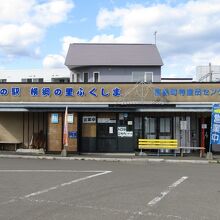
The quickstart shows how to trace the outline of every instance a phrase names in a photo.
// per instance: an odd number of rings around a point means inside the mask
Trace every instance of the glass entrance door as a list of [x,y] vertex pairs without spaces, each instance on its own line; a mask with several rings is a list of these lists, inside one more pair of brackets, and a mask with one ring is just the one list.
[[117,150],[117,139],[116,120],[116,114],[114,113],[100,113],[98,114],[97,123],[97,152],[116,152]]
[[101,123],[97,124],[97,135],[98,133],[97,141],[98,139],[97,147],[97,151],[100,152],[116,152],[117,150],[116,128],[116,124],[114,123]]
[[157,118],[153,117],[144,117],[144,138],[151,139],[156,139],[157,137]]
[[172,118],[168,117],[163,117],[165,118],[159,118],[159,139],[172,139]]
[[118,151],[121,152],[133,152],[135,147],[134,144],[134,137],[133,126],[134,128],[133,115],[130,113],[119,113],[118,116],[117,132],[118,142]]
[[[172,139],[172,118],[166,117],[162,118],[159,118],[159,139]],[[171,151],[167,149],[161,149],[160,152],[164,152],[168,153]]]

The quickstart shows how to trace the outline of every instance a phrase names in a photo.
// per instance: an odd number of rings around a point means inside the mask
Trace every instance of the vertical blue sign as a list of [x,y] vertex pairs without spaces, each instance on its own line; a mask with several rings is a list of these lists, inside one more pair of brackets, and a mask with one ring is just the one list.
[[210,138],[210,144],[220,144],[220,104],[213,104],[212,111],[211,123]]

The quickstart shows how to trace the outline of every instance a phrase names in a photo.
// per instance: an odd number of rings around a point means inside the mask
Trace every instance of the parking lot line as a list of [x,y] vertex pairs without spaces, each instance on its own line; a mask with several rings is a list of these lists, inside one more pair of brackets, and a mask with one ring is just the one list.
[[101,173],[106,172],[108,171],[100,170],[80,170],[82,171],[78,170],[0,170],[0,173],[4,173],[17,172],[42,172],[40,173],[45,172],[49,172],[53,173],[51,172],[60,173]]
[[65,182],[61,184],[55,186],[42,190],[28,194],[22,197],[19,198],[21,199],[29,198],[31,197],[45,193],[50,192],[48,191],[56,190],[62,187],[76,183],[89,179],[103,175],[113,172],[111,171],[103,171],[105,172],[98,173],[84,177],[80,178],[67,182]]
[[0,205],[3,205],[15,202],[20,199],[26,199],[32,197],[55,190],[59,189],[59,188],[63,187],[76,183],[86,180],[103,175],[111,173],[113,171],[100,171],[94,170],[88,171],[90,170],[85,171],[69,170],[0,170],[0,172],[4,173],[13,172],[61,172],[84,173],[95,173],[95,174],[72,180],[68,182],[65,182],[55,186],[45,189],[22,196],[17,199],[12,199],[8,201],[1,203]]
[[180,184],[184,182],[184,181],[189,178],[186,176],[184,176],[182,177],[169,186],[168,185],[168,189],[160,193],[160,195],[156,197],[148,203],[148,206],[152,206],[151,207],[155,205],[159,202],[167,195],[175,188]]

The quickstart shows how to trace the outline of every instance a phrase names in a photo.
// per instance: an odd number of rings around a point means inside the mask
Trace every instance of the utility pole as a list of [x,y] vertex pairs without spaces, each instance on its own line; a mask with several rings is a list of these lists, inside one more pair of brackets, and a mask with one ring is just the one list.
[[157,31],[154,32],[155,42],[155,46],[156,44],[156,39],[157,41],[156,34],[157,36]]
[[212,82],[212,72],[211,63],[209,63],[209,70],[210,80],[208,81]]

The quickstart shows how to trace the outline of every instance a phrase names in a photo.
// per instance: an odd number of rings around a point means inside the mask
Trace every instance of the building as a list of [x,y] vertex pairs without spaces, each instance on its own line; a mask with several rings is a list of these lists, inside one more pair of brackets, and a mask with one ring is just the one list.
[[173,78],[170,77],[168,78],[161,78],[161,82],[171,82],[169,83],[178,82],[180,83],[185,82],[189,82],[187,83],[193,82],[193,78],[188,77],[186,78],[178,78],[174,77],[176,78],[171,77]]
[[7,82],[21,82],[36,83],[41,82],[39,83],[46,82],[70,82],[70,71],[66,68],[45,68],[43,69],[28,69],[10,70],[6,70],[4,69],[0,70],[0,82],[4,83]]
[[72,74],[72,82],[81,82],[85,83],[90,82],[116,82],[114,83],[123,82],[136,82],[140,81],[149,82],[160,82],[161,72],[162,60],[158,51],[155,45],[149,44],[71,44],[68,51],[65,63],[67,67],[71,70]]
[[220,66],[218,65],[212,65],[210,62],[209,65],[205,66],[197,66],[196,69],[196,75],[197,81],[202,82],[219,82],[220,80]]
[[[0,141],[4,147],[9,148],[13,146],[13,141],[22,147],[29,148],[35,148],[44,147],[47,152],[55,152],[60,153],[64,146],[62,142],[64,121],[64,111],[68,105],[68,121],[69,139],[68,152],[134,152],[137,147],[137,138],[177,139],[179,146],[188,146],[193,147],[204,146],[208,149],[209,143],[210,120],[212,104],[218,102],[220,94],[219,89],[220,83],[186,82],[161,82],[161,67],[163,63],[156,45],[148,44],[71,44],[65,62],[71,73],[71,83],[0,83],[0,124],[1,128]],[[218,150],[218,146],[214,146],[213,150]]]

